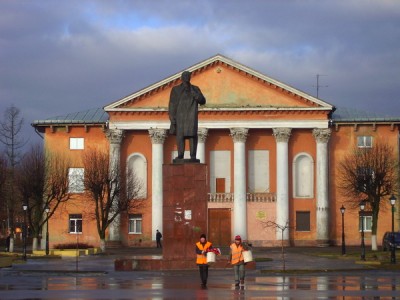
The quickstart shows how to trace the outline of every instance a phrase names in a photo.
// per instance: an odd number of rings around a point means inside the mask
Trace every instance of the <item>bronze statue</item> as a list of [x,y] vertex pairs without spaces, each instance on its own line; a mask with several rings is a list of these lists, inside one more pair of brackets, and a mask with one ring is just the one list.
[[181,76],[182,83],[172,88],[170,96],[169,109],[169,115],[171,123],[170,128],[170,134],[176,135],[176,140],[178,151],[178,157],[175,159],[183,159],[185,148],[185,139],[189,139],[190,147],[190,156],[192,161],[196,161],[196,157],[198,137],[198,105],[203,105],[207,102],[199,87],[190,84],[191,74],[189,71],[184,71]]

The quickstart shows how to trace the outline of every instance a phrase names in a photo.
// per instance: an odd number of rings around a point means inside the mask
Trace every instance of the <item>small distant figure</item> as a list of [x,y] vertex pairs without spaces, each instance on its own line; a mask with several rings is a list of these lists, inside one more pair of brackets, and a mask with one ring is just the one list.
[[6,252],[9,252],[10,248],[11,234],[8,234],[7,238],[6,239]]
[[158,230],[156,230],[156,236],[157,248],[162,248],[161,240],[162,236],[161,232]]
[[201,286],[202,288],[206,288],[208,276],[208,267],[209,267],[207,263],[207,251],[212,248],[212,243],[208,241],[207,242],[206,236],[205,234],[201,234],[200,239],[200,241],[196,243],[196,247],[195,249],[197,256],[196,263],[199,267],[200,276],[201,280]]
[[238,288],[240,284],[244,286],[245,272],[245,265],[244,261],[243,252],[244,251],[248,250],[250,248],[244,243],[242,243],[242,240],[240,235],[236,235],[234,243],[231,244],[230,247],[231,252],[229,256],[228,262],[233,265],[235,280],[235,286]]

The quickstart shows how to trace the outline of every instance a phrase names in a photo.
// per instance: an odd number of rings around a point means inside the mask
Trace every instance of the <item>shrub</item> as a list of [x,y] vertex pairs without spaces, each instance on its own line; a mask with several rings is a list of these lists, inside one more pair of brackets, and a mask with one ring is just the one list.
[[93,246],[85,243],[65,243],[63,244],[58,244],[54,246],[54,249],[76,249],[76,248],[80,249],[84,249],[93,248]]

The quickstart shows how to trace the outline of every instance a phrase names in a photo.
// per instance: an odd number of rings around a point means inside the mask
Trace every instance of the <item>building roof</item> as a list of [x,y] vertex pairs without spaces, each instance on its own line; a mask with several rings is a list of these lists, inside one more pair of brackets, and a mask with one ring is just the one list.
[[41,126],[61,124],[65,125],[72,124],[104,124],[108,119],[108,115],[103,108],[95,108],[84,111],[72,113],[69,113],[65,115],[61,115],[54,117],[49,118],[42,120],[34,120],[31,126]]
[[[95,108],[87,110],[49,118],[42,120],[34,120],[31,126],[65,125],[71,124],[105,124],[109,119],[108,113],[102,108]],[[365,111],[351,108],[337,107],[332,116],[332,121],[335,123],[343,123],[366,122],[400,122],[400,117],[397,117],[385,115],[381,115],[375,112]]]
[[348,123],[357,122],[400,122],[400,117],[384,115],[369,111],[365,111],[357,109],[341,107],[337,107],[335,111],[333,112],[332,117],[332,121],[336,123],[340,123],[344,122]]

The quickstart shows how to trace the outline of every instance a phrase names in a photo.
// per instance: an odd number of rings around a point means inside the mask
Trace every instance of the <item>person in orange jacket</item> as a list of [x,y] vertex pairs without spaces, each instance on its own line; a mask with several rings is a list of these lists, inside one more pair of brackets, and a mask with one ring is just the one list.
[[247,245],[242,243],[242,240],[240,235],[236,235],[234,243],[231,244],[230,247],[231,252],[229,256],[228,262],[233,265],[234,272],[235,278],[235,286],[239,288],[239,284],[244,285],[245,273],[245,265],[243,256],[242,252],[247,250],[249,249]]
[[201,285],[204,289],[207,285],[208,273],[207,254],[207,250],[212,248],[212,243],[208,241],[207,242],[206,236],[205,234],[201,234],[200,239],[200,241],[196,243],[196,247],[195,249],[197,256],[196,263],[199,267],[200,276],[201,280]]

